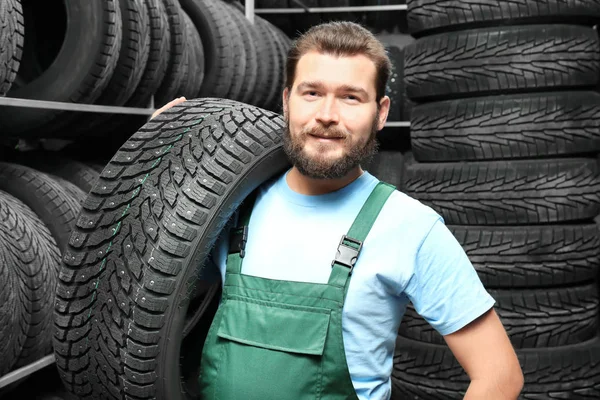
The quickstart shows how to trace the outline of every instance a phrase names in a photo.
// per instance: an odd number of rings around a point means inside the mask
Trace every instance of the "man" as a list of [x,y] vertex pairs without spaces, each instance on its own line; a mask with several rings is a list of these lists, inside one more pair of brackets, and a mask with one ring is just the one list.
[[316,26],[295,41],[289,53],[283,102],[287,129],[284,135],[284,148],[294,167],[258,189],[254,206],[242,212],[238,225],[248,228],[234,231],[237,236],[218,242],[215,255],[224,283],[223,298],[206,340],[199,381],[204,399],[347,399],[390,399],[395,337],[408,301],[442,336],[471,379],[465,399],[516,399],[522,388],[523,378],[516,354],[493,307],[494,301],[484,288],[468,258],[439,215],[421,203],[382,184],[359,165],[376,151],[375,133],[384,127],[391,101],[384,93],[391,66],[382,44],[369,31],[351,22],[335,22]]

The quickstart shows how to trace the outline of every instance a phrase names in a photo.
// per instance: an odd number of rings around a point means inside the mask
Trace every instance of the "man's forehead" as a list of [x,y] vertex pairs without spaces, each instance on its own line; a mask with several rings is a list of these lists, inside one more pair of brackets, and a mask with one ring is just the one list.
[[318,82],[324,84],[354,86],[362,88],[368,91],[375,91],[376,66],[374,62],[366,56],[361,54],[349,56],[340,56],[329,54],[325,54],[314,51],[304,54],[299,60],[296,69],[295,84],[298,85],[305,82]]

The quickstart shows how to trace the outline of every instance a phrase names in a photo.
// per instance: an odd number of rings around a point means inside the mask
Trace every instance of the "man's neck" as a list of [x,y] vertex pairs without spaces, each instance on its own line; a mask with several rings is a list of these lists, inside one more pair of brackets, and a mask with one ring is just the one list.
[[307,195],[321,195],[336,191],[346,186],[351,183],[362,175],[363,171],[360,166],[350,171],[344,178],[334,179],[315,179],[307,177],[301,174],[296,167],[293,167],[287,175],[287,183],[291,190],[300,194]]

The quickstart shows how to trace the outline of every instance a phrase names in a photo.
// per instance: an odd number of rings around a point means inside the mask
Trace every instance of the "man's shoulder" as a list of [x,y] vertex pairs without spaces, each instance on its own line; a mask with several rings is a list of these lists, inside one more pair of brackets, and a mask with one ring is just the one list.
[[444,219],[436,211],[429,206],[403,192],[400,190],[396,189],[390,196],[382,212],[384,212],[387,217],[398,221],[402,220],[403,222],[410,223],[422,224],[430,226],[437,221]]

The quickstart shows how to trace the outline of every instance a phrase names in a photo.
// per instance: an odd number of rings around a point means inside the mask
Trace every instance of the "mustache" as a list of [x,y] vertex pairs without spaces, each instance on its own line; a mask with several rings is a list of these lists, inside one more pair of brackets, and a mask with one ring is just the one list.
[[336,138],[345,139],[348,135],[347,133],[339,129],[335,128],[326,128],[319,126],[310,129],[306,129],[301,132],[305,135],[309,135],[322,137],[327,138]]

